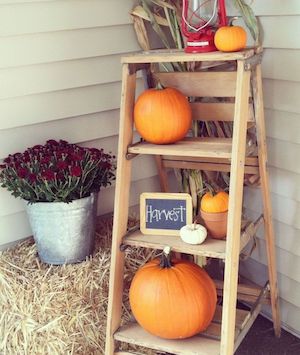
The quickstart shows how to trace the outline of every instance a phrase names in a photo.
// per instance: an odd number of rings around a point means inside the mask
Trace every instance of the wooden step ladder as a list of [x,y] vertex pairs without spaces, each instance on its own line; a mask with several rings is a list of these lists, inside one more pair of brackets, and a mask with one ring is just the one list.
[[[262,53],[256,49],[247,49],[241,52],[231,53],[216,52],[196,54],[186,54],[181,51],[150,51],[127,56],[122,59],[123,67],[121,108],[114,218],[106,343],[105,355],[132,354],[132,352],[119,351],[117,344],[121,342],[147,347],[162,352],[191,355],[214,354],[230,355],[234,353],[259,313],[264,302],[271,302],[275,335],[280,336],[280,321],[275,256],[275,249],[267,166],[267,159],[261,72],[261,61]],[[159,249],[169,245],[173,251],[221,259],[225,261],[224,283],[217,282],[218,295],[223,296],[223,308],[218,307],[213,321],[205,333],[183,340],[166,340],[150,335],[134,322],[120,327],[123,289],[124,255],[121,245]],[[170,167],[230,172],[228,223],[226,240],[219,240],[208,238],[202,245],[191,245],[183,243],[179,237],[159,236],[145,236],[139,231],[127,234],[128,213],[132,158],[140,154],[148,154],[156,156],[162,191],[168,191],[168,185],[166,168]],[[135,100],[137,74],[138,70],[147,70],[148,83],[152,83],[158,78],[163,85],[177,88],[188,97],[224,97],[233,99],[214,102],[191,102],[194,120],[210,120],[233,121],[233,139],[221,138],[187,138],[175,144],[169,145],[156,145],[145,142],[133,143],[133,111]],[[263,288],[238,284],[238,269],[240,252],[247,244],[262,221],[264,221],[269,275],[269,280]],[[244,181],[244,173],[259,175],[263,202],[263,217],[253,223],[243,224],[241,219]],[[219,64],[233,63],[234,69],[213,71],[159,73],[159,63],[174,63],[202,62],[219,62]],[[247,126],[256,124],[257,146],[257,156],[248,157],[246,140]],[[237,299],[253,303],[250,311],[237,309]]]

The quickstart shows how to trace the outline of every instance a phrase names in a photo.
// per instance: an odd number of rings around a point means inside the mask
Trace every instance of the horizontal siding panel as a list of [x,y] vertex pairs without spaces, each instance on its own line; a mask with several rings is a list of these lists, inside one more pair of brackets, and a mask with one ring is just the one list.
[[119,109],[100,112],[53,121],[41,123],[8,129],[0,130],[0,160],[11,154],[23,151],[28,147],[38,144],[43,144],[49,139],[63,139],[68,141],[71,143],[77,143],[112,136],[118,134],[119,124]]
[[[116,109],[120,107],[121,87],[121,81],[107,84],[90,86],[79,88],[40,94],[0,100],[0,112],[5,113],[5,120],[0,121],[0,130],[55,120],[76,116]],[[143,79],[137,80],[137,96],[144,87]]]
[[275,193],[281,196],[295,200],[300,202],[300,174],[294,173],[290,171],[272,167],[269,168],[270,176],[270,190]]
[[268,147],[269,165],[294,172],[300,174],[300,165],[297,164],[299,157],[299,148],[300,148],[299,144],[291,143],[291,142],[274,139],[268,138],[267,141]]
[[300,113],[293,113],[270,109],[265,109],[266,132],[268,137],[276,139],[288,141],[294,143],[300,144]]
[[5,112],[5,121],[0,121],[0,129],[5,129],[32,124],[92,113],[119,108],[120,101],[121,83],[116,82],[107,84],[99,85],[67,90],[15,98],[3,100],[0,101],[0,112]]
[[[261,34],[262,40],[262,44],[264,48],[281,49],[300,49],[300,22],[299,20],[300,16],[260,16],[259,20],[262,30]],[[253,46],[254,42],[252,37],[244,22],[240,17],[234,24],[242,26],[246,30],[247,34],[247,46]]]
[[[292,304],[281,299],[280,302],[281,320],[283,324],[285,327],[285,329],[300,337],[300,308]],[[268,314],[270,315],[271,314],[270,309],[268,309]],[[296,354],[297,350],[296,352],[293,354]],[[265,307],[262,308],[265,309]]]
[[9,68],[0,70],[0,99],[15,97],[60,90],[119,81],[121,80],[121,66],[120,59],[121,55],[115,55],[98,57],[76,60],[72,60],[26,66]]
[[[300,15],[300,4],[299,0],[288,0],[288,2],[283,0],[253,0],[251,1],[247,1],[250,5],[254,12],[256,16],[272,16],[279,15],[277,16],[290,15]],[[238,13],[234,5],[232,0],[226,0],[226,6],[227,12],[229,16],[237,15]]]
[[25,210],[8,216],[0,217],[0,224],[1,228],[0,239],[0,245],[8,243],[22,239],[27,237],[32,234],[28,219]]
[[[250,280],[255,281],[258,285],[263,286],[268,278],[268,271],[266,265],[259,262],[253,259],[248,259],[247,261],[240,263],[240,272],[246,279]],[[278,274],[278,278],[279,294],[281,298],[290,303],[300,308],[300,300],[299,296],[300,292],[300,284],[297,282],[279,273]]]
[[[131,184],[130,194],[129,201],[129,206],[135,206],[139,204],[139,200],[140,194],[146,191],[149,192],[160,191],[159,182],[157,176],[154,176],[149,178],[136,181]],[[105,189],[101,191],[99,196],[98,203],[98,214],[101,215],[113,211],[114,205],[114,187],[110,187],[112,188]]]
[[259,18],[263,32],[263,46],[266,48],[296,49],[300,49],[300,25],[299,16],[262,16]]
[[[299,230],[292,227],[288,225],[273,219],[274,228],[275,234],[275,243],[277,247],[297,256],[300,257],[300,245]],[[260,213],[251,210],[245,207],[245,216],[251,220],[255,220],[258,218]],[[263,226],[257,230],[256,236],[261,239],[265,240],[264,230]]]
[[[281,80],[294,81],[300,81],[300,73],[299,69],[300,55],[300,50],[294,49],[277,49],[273,48],[271,49],[265,49],[264,51],[262,63],[262,74],[264,78]],[[300,7],[300,1],[299,4]]]
[[0,63],[0,68],[10,67],[67,60],[92,57],[122,53],[140,50],[136,40],[135,34],[132,25],[119,25],[119,26],[85,29],[80,29],[69,31],[60,31],[48,33],[41,33],[11,37],[3,37],[1,40],[1,45],[5,50],[1,50]]
[[277,80],[263,79],[264,99],[264,106],[269,109],[289,112],[300,113],[300,99],[299,101],[300,93],[300,83],[296,82],[288,81]]
[[[273,213],[273,217],[277,220],[294,228],[300,230],[300,202],[283,197],[273,193],[271,195],[272,201]],[[258,213],[262,213],[262,204],[259,189],[251,188],[247,188],[244,192],[245,206],[252,211],[257,211]]]
[[0,0],[0,4],[4,4],[19,3],[32,3],[45,2],[58,1],[56,0]]
[[118,25],[131,23],[131,21],[129,13],[132,7],[132,0],[75,0],[71,1],[67,0],[60,1],[44,2],[7,4],[0,7],[0,36],[9,36],[29,34],[33,33],[66,30],[71,30],[81,28],[86,28]]
[[[290,253],[282,249],[278,248],[276,250],[276,256],[277,272],[299,283],[300,283],[300,275],[299,271],[300,265],[300,257]],[[264,240],[259,239],[257,242],[257,246],[251,255],[251,258],[267,266],[266,251],[266,246]]]

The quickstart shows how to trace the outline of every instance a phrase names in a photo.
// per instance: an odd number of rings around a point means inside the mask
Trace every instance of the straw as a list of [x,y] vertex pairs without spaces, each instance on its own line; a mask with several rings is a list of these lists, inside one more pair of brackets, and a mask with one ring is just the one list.
[[[29,239],[12,248],[0,253],[0,354],[6,355],[77,354],[104,354],[107,312],[109,275],[110,267],[112,218],[103,218],[98,221],[96,237],[96,245],[94,254],[81,263],[59,266],[53,266],[42,263],[38,258],[35,245],[33,239]],[[128,300],[128,291],[132,277],[137,269],[154,256],[155,252],[150,250],[130,248],[126,251],[125,282],[123,305],[123,322],[132,318]],[[152,351],[133,346],[134,351],[144,354],[156,354]],[[136,224],[138,220],[132,219],[129,228]],[[124,344],[121,349],[129,349],[128,345]]]

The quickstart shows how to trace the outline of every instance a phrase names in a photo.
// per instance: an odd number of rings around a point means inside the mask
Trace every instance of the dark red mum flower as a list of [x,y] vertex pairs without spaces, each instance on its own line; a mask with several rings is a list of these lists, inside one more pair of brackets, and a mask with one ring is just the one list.
[[80,177],[82,172],[82,171],[81,167],[77,166],[73,166],[75,167],[71,167],[70,172],[71,176],[78,177]]
[[81,161],[83,159],[83,155],[74,153],[75,154],[71,154],[70,159],[70,160],[74,162],[75,161]]
[[6,165],[4,164],[0,164],[0,169],[5,169],[6,167]]
[[41,175],[43,176],[41,177],[48,181],[51,181],[55,179],[55,175],[53,171],[49,170],[44,170],[46,171],[43,171]]
[[50,162],[51,158],[50,156],[45,156],[41,159],[41,163],[44,164],[48,164]]
[[28,170],[26,168],[22,168],[22,167],[18,169],[17,172],[18,177],[23,178],[25,178],[28,174]]
[[31,173],[28,175],[28,179],[30,183],[35,183],[37,179],[37,178],[36,174]]
[[11,158],[9,157],[8,157],[4,159],[4,162],[9,164],[11,162]]
[[62,172],[58,172],[56,175],[56,179],[62,181],[60,180],[64,180],[64,178],[65,178],[63,173]]
[[66,162],[62,160],[61,160],[57,162],[57,167],[59,170],[63,170],[67,168],[67,166],[68,166]]
[[60,144],[55,140],[51,139],[47,141],[46,144],[52,146],[57,146]]

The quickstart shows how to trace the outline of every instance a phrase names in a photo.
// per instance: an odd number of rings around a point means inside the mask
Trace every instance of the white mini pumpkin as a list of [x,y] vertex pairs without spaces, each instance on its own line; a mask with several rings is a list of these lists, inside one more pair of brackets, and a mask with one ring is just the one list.
[[203,243],[207,236],[207,231],[205,227],[200,224],[190,224],[183,226],[180,230],[180,236],[182,240],[186,243],[191,244],[199,244]]

